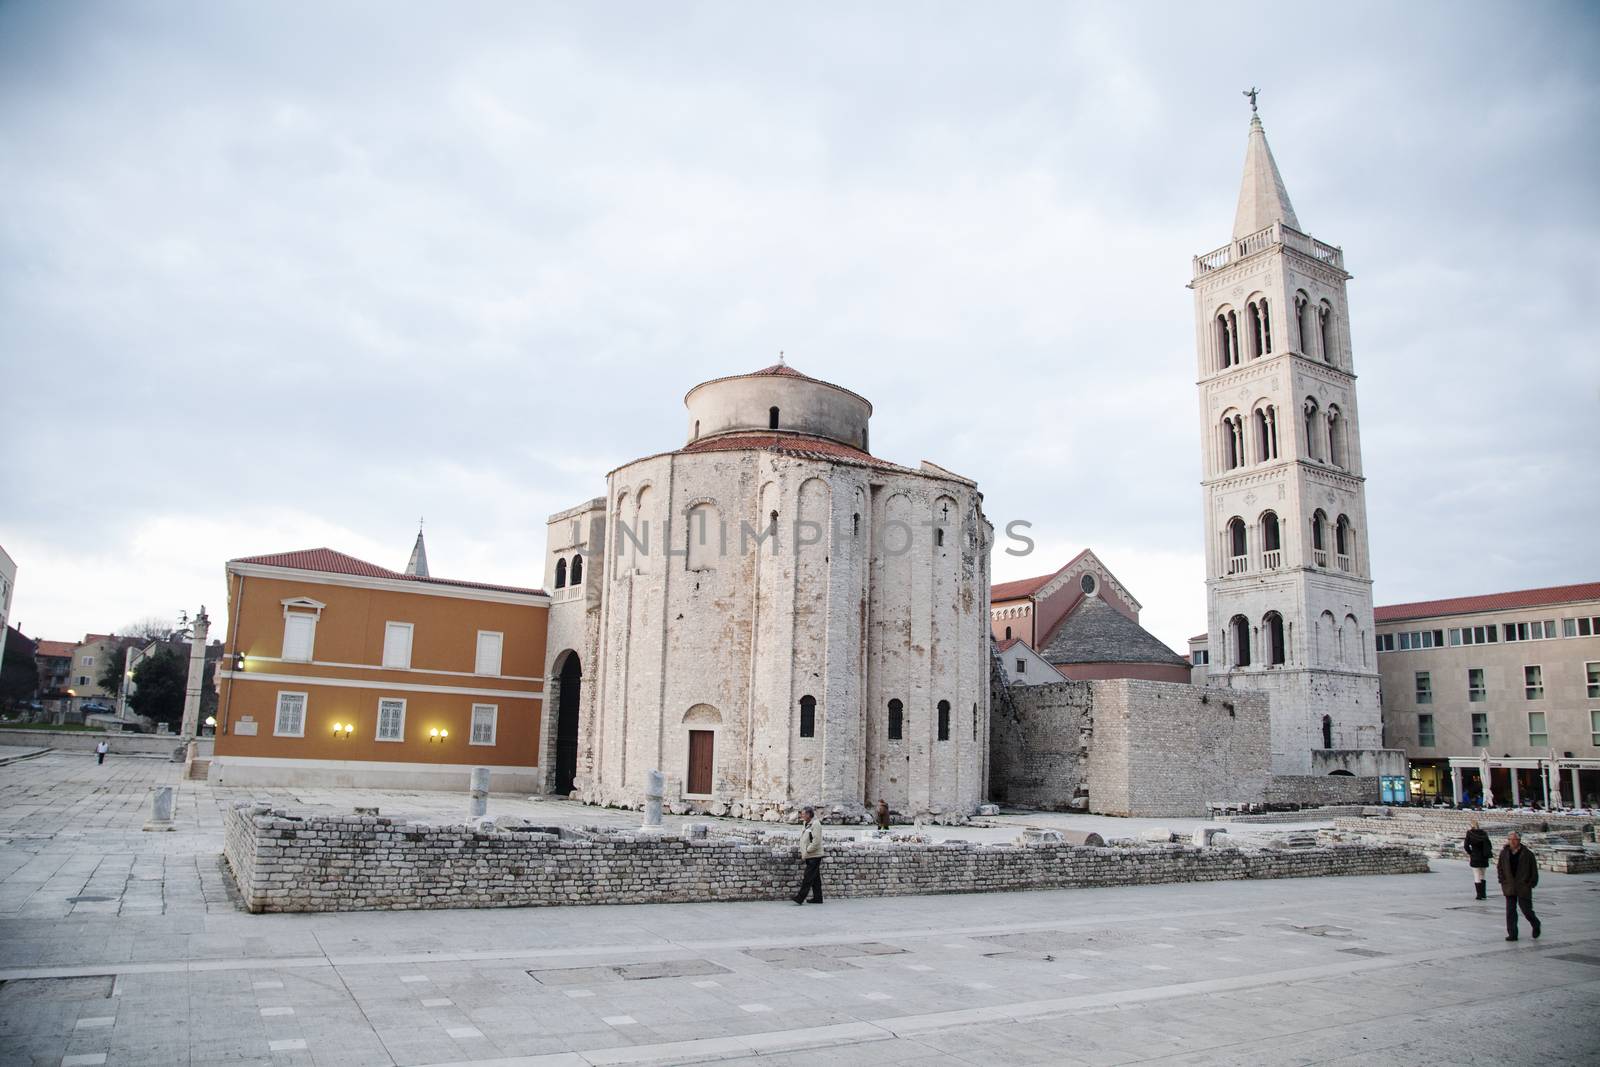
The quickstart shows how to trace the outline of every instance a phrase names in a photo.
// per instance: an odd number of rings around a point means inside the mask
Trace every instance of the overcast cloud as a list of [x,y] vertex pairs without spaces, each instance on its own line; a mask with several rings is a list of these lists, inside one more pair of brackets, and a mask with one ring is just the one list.
[[979,480],[993,522],[1032,521],[1036,555],[994,558],[997,581],[1044,572],[1091,546],[1144,603],[1146,625],[1177,649],[1205,623],[1190,257],[1229,240],[1254,83],[1270,140],[1303,227],[1346,251],[1378,603],[1598,579],[1600,393],[1600,17],[1581,4],[1238,5],[892,4],[0,4],[0,357],[5,451],[0,541],[21,567],[12,618],[31,636],[64,639],[205,603],[220,612],[226,558],[323,544],[399,569],[423,514],[434,574],[539,585],[547,514],[603,493],[606,470],[683,441],[682,394],[699,380],[788,361],[874,401],[873,450],[903,464],[926,458]]

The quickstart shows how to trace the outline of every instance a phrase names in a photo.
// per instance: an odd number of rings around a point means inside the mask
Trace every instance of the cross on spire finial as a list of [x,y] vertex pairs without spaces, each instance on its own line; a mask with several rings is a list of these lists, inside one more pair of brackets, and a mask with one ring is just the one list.
[[1257,99],[1259,92],[1258,88],[1253,87],[1242,92],[1242,95],[1249,97],[1252,114],[1257,113]]

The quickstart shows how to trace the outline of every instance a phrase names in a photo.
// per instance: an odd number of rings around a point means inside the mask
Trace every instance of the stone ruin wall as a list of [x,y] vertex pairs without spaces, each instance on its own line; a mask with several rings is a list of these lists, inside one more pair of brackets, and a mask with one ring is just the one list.
[[1270,759],[1270,716],[1267,697],[1252,692],[1207,689],[1180,683],[1121,679],[1004,687],[991,704],[991,798],[1007,804],[1051,810],[1080,808],[1101,814],[1162,817],[1207,816],[1209,803],[1258,804],[1266,800]]
[[[225,811],[225,859],[250,912],[302,912],[760,900],[782,900],[798,887],[801,866],[794,837],[644,835],[625,832],[549,830],[408,824],[374,816],[293,815],[242,803]],[[994,845],[836,840],[830,836],[824,877],[830,896],[853,897],[1095,887],[1264,878],[1422,873],[1428,870],[1426,857],[1405,847],[1356,845],[1255,851],[1229,847],[1082,847],[1058,843]]]
[[1266,791],[1266,802],[1276,804],[1295,804],[1320,807],[1326,806],[1374,804],[1380,799],[1380,780],[1376,777],[1331,775],[1273,775]]

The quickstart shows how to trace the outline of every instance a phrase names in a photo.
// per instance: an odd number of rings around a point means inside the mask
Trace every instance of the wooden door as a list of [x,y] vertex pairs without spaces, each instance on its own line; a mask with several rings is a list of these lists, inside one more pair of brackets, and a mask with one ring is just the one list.
[[712,793],[713,783],[714,732],[709,730],[690,730],[689,735],[689,762],[686,792],[690,794],[706,795]]

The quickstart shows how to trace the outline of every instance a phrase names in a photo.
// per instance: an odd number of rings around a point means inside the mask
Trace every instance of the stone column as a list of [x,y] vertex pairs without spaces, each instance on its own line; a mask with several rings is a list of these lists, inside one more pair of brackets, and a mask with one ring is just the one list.
[[1579,775],[1577,766],[1571,766],[1569,772],[1572,786],[1573,808],[1582,807],[1582,799],[1579,789]]
[[476,767],[471,771],[470,788],[470,817],[479,818],[486,816],[490,784],[490,768],[484,767]]
[[180,733],[180,738],[193,739],[198,733],[199,715],[202,699],[206,645],[209,629],[209,621],[203,604],[193,623],[189,668]]
[[642,829],[646,831],[659,831],[662,827],[662,810],[664,791],[664,775],[659,769],[651,769],[646,776],[644,820]]
[[1517,767],[1507,767],[1510,778],[1511,795],[1513,807],[1521,807],[1520,793],[1519,772]]
[[1453,806],[1461,806],[1462,791],[1461,772],[1459,767],[1452,763],[1450,767],[1450,774],[1452,789],[1451,802]]
[[174,829],[173,822],[174,792],[172,787],[164,786],[157,789],[152,796],[150,819],[143,826],[144,831],[170,831]]

